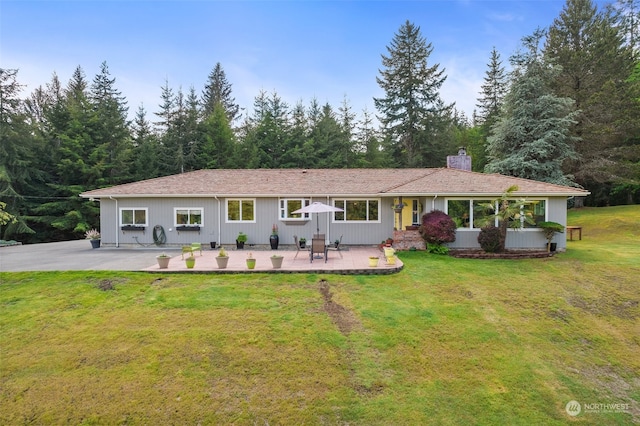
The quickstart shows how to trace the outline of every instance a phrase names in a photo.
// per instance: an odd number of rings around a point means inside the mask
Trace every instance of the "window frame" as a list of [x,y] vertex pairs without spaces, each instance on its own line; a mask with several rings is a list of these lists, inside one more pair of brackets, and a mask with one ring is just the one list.
[[[475,219],[476,219],[474,209],[474,202],[478,202],[485,203],[496,199],[494,198],[475,197],[469,198],[463,198],[451,197],[445,199],[445,213],[449,215],[449,201],[467,201],[469,204],[469,227],[459,227],[455,230],[470,231],[477,231],[481,229],[474,225]],[[549,216],[549,199],[546,197],[537,197],[535,198],[527,199],[527,201],[540,202],[544,202],[544,215],[541,221],[547,221]],[[517,230],[537,230],[541,229],[534,225],[530,225],[526,224],[522,216],[520,219],[520,226]],[[499,226],[499,219],[495,217],[494,226]],[[517,198],[509,201],[514,202],[518,201]],[[524,206],[521,206],[521,214],[524,210]],[[509,230],[516,230],[510,227]]]
[[[204,227],[204,207],[174,207],[174,215],[173,213],[174,225],[176,227]],[[187,223],[178,223],[177,216],[179,210],[186,210],[188,211],[187,215],[188,219]],[[195,211],[200,210],[200,224],[194,224],[190,223],[191,211]]]
[[[148,227],[148,222],[149,218],[148,213],[148,207],[119,207],[119,226],[121,227],[125,226],[134,227]],[[144,211],[145,216],[145,220],[144,224],[135,223],[136,211]],[[123,223],[123,211],[132,211],[132,223]]]
[[[336,202],[344,202],[344,212],[332,212],[332,223],[347,223],[351,224],[362,223],[381,223],[381,213],[382,213],[380,208],[382,204],[380,198],[337,198],[332,200],[332,205],[335,207],[343,208],[336,205]],[[347,208],[348,202],[353,202],[366,201],[366,213],[367,219],[363,220],[347,220]],[[378,206],[377,205],[378,218],[374,220],[369,219],[370,210],[369,203],[373,201],[377,202]],[[344,214],[344,219],[340,220],[335,218],[337,214]]]
[[[256,223],[256,211],[257,203],[256,198],[226,198],[225,201],[225,223]],[[253,204],[253,218],[250,220],[243,220],[242,203],[249,201]],[[231,220],[229,217],[229,203],[235,201],[239,201],[239,220]]]
[[299,201],[302,207],[310,206],[311,202],[311,198],[278,198],[279,220],[282,221],[308,221],[311,219],[311,215],[308,213],[304,213],[300,214],[300,217],[289,217],[288,214],[289,211],[288,206],[289,201]]

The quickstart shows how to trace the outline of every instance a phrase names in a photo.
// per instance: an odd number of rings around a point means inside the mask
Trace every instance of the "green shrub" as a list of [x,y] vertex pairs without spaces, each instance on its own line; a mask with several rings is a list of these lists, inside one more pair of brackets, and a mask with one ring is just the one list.
[[504,247],[503,237],[500,229],[492,225],[482,228],[478,236],[478,242],[484,251],[490,253],[495,253],[501,251],[502,247]]

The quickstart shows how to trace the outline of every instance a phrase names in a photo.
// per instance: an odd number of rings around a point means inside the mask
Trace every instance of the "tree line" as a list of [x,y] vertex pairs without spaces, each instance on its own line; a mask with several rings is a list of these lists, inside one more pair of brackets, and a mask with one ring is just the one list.
[[375,111],[354,112],[346,97],[338,107],[312,100],[289,105],[276,93],[259,92],[250,110],[242,108],[234,100],[232,86],[219,62],[213,67],[201,92],[171,88],[167,80],[161,87],[161,103],[151,115],[140,105],[130,121],[126,97],[119,91],[105,61],[91,81],[79,65],[65,85],[54,72],[50,82],[23,97],[17,69],[0,69],[0,238],[34,242],[73,239],[99,224],[98,204],[80,199],[77,194],[86,190],[206,168],[256,168],[445,167],[446,157],[464,145],[472,156],[474,171],[491,172],[590,189],[587,205],[640,203],[640,9],[638,0],[619,0],[599,11],[591,0],[567,0],[562,11],[550,26],[523,37],[521,49],[509,57],[509,71],[494,47],[473,117],[467,117],[441,99],[439,91],[446,78],[446,70],[429,60],[434,48],[423,35],[420,27],[407,20],[402,24],[381,57],[381,67],[377,82],[385,94],[374,99]]

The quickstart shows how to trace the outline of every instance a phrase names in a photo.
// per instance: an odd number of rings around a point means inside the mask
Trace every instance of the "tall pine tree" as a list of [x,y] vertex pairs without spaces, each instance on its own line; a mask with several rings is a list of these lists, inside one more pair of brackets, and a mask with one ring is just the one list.
[[433,49],[431,43],[427,43],[418,26],[407,21],[400,28],[387,48],[388,56],[382,55],[382,69],[376,80],[385,93],[384,97],[373,99],[393,154],[400,165],[411,167],[441,165],[445,162],[445,157],[440,158],[448,148],[451,141],[443,139],[441,131],[451,111],[451,106],[445,106],[440,97],[439,91],[446,78],[443,70],[439,70],[439,64],[430,66],[428,61]]

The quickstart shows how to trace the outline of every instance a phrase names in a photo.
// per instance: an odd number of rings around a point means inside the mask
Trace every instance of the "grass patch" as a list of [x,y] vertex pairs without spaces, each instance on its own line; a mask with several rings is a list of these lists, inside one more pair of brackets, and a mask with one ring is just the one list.
[[[418,252],[399,253],[406,267],[400,274],[388,276],[299,275],[295,274],[207,275],[94,272],[0,273],[0,424],[48,423],[95,424],[482,424],[623,424],[640,421],[638,398],[640,394],[640,296],[638,291],[640,208],[631,206],[570,211],[569,224],[583,226],[583,241],[570,241],[567,252],[548,259],[508,260],[457,259]],[[590,404],[629,404],[628,412],[584,412],[574,419],[564,411],[569,400]]]

